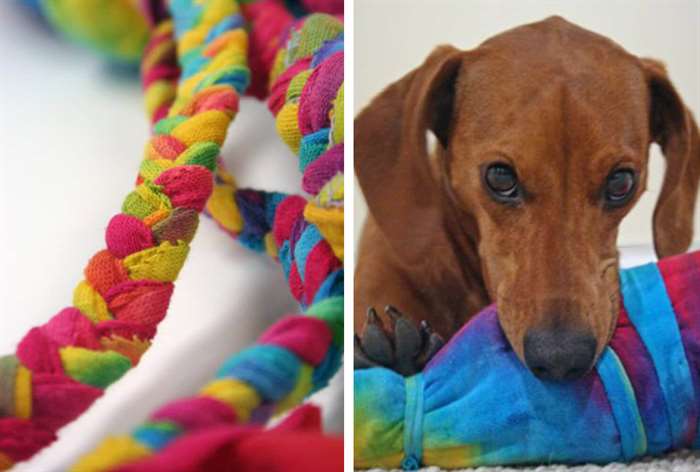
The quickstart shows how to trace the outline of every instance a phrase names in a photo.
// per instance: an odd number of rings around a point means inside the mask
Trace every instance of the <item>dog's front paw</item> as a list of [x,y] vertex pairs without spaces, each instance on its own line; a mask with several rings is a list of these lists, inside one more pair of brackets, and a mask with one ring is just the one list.
[[425,365],[444,344],[443,339],[433,331],[426,321],[422,321],[418,327],[398,310],[392,306],[386,306],[385,311],[390,326],[386,327],[376,312],[374,308],[370,307],[367,312],[367,318],[363,331],[359,336],[355,334],[354,349],[354,369],[360,369],[381,366],[389,368],[405,376],[409,376],[421,371]]

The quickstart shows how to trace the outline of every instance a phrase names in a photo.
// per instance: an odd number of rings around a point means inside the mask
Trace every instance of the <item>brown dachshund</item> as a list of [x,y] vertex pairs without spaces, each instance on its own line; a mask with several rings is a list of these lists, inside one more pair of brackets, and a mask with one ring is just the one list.
[[[659,143],[667,162],[664,182],[653,216],[654,245],[659,258],[685,251],[691,242],[694,210],[700,176],[700,141],[697,125],[659,62],[634,56],[610,40],[555,17],[494,36],[474,50],[464,51],[441,45],[417,68],[379,94],[355,119],[355,171],[370,210],[360,244],[355,289],[356,368],[382,364],[407,375],[421,368],[427,359],[474,314],[491,302],[498,303],[500,324],[516,354],[540,378],[556,380],[578,378],[591,368],[612,334],[619,308],[617,227],[645,189],[650,144]],[[429,157],[425,144],[428,130],[437,138],[436,151]],[[370,308],[392,305],[381,318]]]

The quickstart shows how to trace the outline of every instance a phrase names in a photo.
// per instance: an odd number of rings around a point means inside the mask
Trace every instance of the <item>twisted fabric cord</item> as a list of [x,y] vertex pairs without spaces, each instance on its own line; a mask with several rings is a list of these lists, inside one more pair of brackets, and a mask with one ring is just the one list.
[[175,280],[184,262],[202,210],[212,190],[212,172],[228,126],[238,110],[238,99],[249,80],[246,64],[247,37],[236,4],[227,0],[211,0],[201,5],[185,1],[173,1],[171,5],[177,31],[179,23],[178,54],[187,72],[178,89],[176,99],[167,116],[156,123],[154,135],[147,145],[136,188],[125,198],[121,213],[110,219],[105,236],[107,248],[94,255],[85,270],[85,278],[75,289],[72,307],[62,310],[44,325],[30,330],[20,342],[14,355],[0,360],[0,464],[5,468],[28,458],[55,439],[57,430],[80,415],[110,385],[136,364],[155,334],[157,325],[165,316]]
[[[305,211],[306,218],[330,245],[336,257],[342,260],[343,254],[342,234],[343,108],[343,78],[342,23],[330,15],[314,14],[296,22],[287,14],[280,14],[290,22],[285,29],[280,26],[280,22],[271,20],[273,9],[266,17],[274,26],[273,31],[281,32],[283,40],[256,37],[263,44],[281,44],[272,61],[267,61],[271,70],[265,74],[273,79],[267,104],[275,116],[279,134],[299,158],[299,166],[303,174],[302,187],[315,198]],[[269,232],[270,215],[282,195],[250,190],[238,190],[234,180],[220,164],[212,197],[207,204],[207,211],[223,229],[249,247],[264,251],[276,258],[279,250]],[[282,261],[293,285],[292,292],[298,296],[299,272],[287,261]],[[262,214],[268,215],[267,225],[260,225]],[[297,297],[300,302],[309,304],[310,300]]]
[[174,37],[172,21],[166,18],[157,25],[153,30],[149,41],[145,48],[141,63],[141,79],[144,96],[144,101],[147,114],[152,124],[156,123],[166,116],[175,98],[180,71],[177,61],[176,43]]
[[[230,197],[235,195],[232,202],[226,202],[217,210],[226,212],[229,216],[225,222],[218,221],[220,227],[246,245],[256,250],[261,250],[266,247],[271,256],[276,257],[277,252],[269,237],[264,237],[269,234],[274,207],[284,196],[280,194],[248,190],[236,195],[237,189],[233,176],[227,172],[220,157],[217,160],[217,168],[213,193],[218,196],[225,194]],[[154,29],[150,40],[145,49],[141,65],[141,79],[144,92],[144,102],[147,114],[153,124],[166,116],[175,98],[180,72],[176,51],[176,42],[174,36],[173,23],[167,16]],[[154,162],[144,162],[144,167],[152,167]],[[263,235],[258,234],[264,229]]]
[[[270,80],[271,73],[280,73],[286,66],[287,74],[272,85],[269,101],[270,110],[278,117],[278,130],[294,152],[299,153],[301,169],[304,173],[303,189],[315,196],[330,178],[342,171],[342,114],[334,110],[343,108],[342,71],[342,53],[337,50],[342,38],[342,23],[327,15],[314,15],[297,23],[291,15],[277,0],[255,0],[244,3],[242,13],[251,26],[251,43],[249,57],[253,73],[253,88],[260,88],[260,84]],[[238,188],[234,179],[219,158],[213,192],[206,209],[222,229],[251,249],[266,252],[275,259],[279,256],[271,231],[272,221],[277,204],[286,196],[280,193]],[[173,101],[179,72],[171,22],[163,22],[155,31],[145,50],[141,68],[146,108],[153,121],[159,120]],[[317,205],[308,209],[310,221],[318,224],[336,251],[343,252],[338,233],[330,234],[342,218],[342,212],[321,210]],[[323,193],[322,198],[333,206],[342,185],[339,176]],[[337,2],[319,2],[318,8],[328,10],[337,9]],[[313,67],[310,52],[325,44],[319,54]],[[293,43],[303,37],[301,48],[284,46],[288,42]],[[313,69],[317,69],[308,87],[304,87]],[[258,91],[257,96],[269,95]]]
[[[305,316],[286,316],[271,326],[254,345],[229,358],[220,368],[216,379],[204,386],[197,395],[170,403],[158,410],[129,436],[110,437],[73,467],[77,471],[119,470],[123,471],[186,470],[181,464],[182,456],[195,439],[202,440],[202,435],[226,426],[253,424],[262,425],[273,415],[285,412],[325,385],[339,367],[342,355],[343,323],[342,217],[343,212],[342,163],[342,130],[335,130],[342,122],[342,67],[342,24],[328,15],[311,15],[290,29],[285,46],[277,56],[278,69],[271,89],[278,101],[271,101],[273,113],[286,109],[317,111],[300,102],[299,97],[316,97],[317,86],[328,103],[316,103],[327,118],[297,113],[294,120],[287,120],[278,130],[288,136],[303,126],[306,133],[296,132],[299,151],[304,136],[317,132],[325,137],[326,144],[315,150],[304,170],[315,162],[330,162],[329,154],[341,162],[332,167],[318,165],[319,171],[313,173],[312,201],[301,197],[250,191],[232,191],[231,209],[242,218],[242,230],[235,234],[243,243],[264,241],[263,234],[271,234],[292,293],[307,308]],[[333,70],[331,86],[318,80],[326,70]],[[303,53],[293,45],[308,44],[314,41]],[[214,218],[226,217],[225,213],[214,212]]]
[[[256,251],[265,251],[275,259],[278,251],[270,232],[276,206],[286,195],[280,193],[243,189],[239,191],[234,178],[225,168],[220,157],[217,161],[217,168],[212,198],[208,205],[218,217],[213,218],[221,228],[246,246]],[[165,116],[175,98],[180,71],[175,50],[176,46],[172,22],[165,17],[154,29],[150,40],[145,49],[141,65],[141,77],[144,94],[145,107],[150,120],[155,123]],[[269,72],[276,52],[279,48],[279,37],[292,21],[292,17],[277,0],[257,0],[247,4],[243,12],[247,21],[251,21],[251,44],[248,59],[258,67],[252,70],[259,89],[261,80],[269,81]],[[146,17],[158,17],[159,7],[157,3],[144,8]]]

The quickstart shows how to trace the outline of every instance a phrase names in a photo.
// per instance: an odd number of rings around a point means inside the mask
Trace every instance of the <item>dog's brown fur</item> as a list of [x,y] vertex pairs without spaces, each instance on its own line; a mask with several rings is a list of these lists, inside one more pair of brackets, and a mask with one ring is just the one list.
[[[355,169],[370,211],[362,236],[355,279],[355,331],[362,330],[366,307],[393,304],[415,321],[426,320],[447,339],[481,308],[496,300],[501,324],[516,353],[523,359],[523,338],[529,328],[546,325],[588,329],[596,338],[598,355],[610,338],[619,308],[617,235],[620,222],[645,188],[649,147],[654,141],[660,145],[667,160],[665,179],[652,221],[656,251],[660,258],[685,251],[692,239],[692,220],[700,176],[700,141],[697,127],[659,62],[633,56],[610,40],[576,26],[557,16],[495,36],[474,50],[464,51],[441,45],[416,69],[384,90],[355,119]],[[482,177],[484,167],[495,161],[511,163],[528,193],[522,205],[514,208],[496,202],[485,192]],[[621,165],[639,173],[636,195],[625,207],[614,210],[604,208],[601,189],[610,172]],[[437,153],[428,158],[425,135],[429,129],[438,139]]]

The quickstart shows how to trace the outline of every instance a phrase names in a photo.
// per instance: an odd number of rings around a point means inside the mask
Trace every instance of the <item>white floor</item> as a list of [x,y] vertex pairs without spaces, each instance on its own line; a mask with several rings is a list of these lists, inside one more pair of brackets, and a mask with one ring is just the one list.
[[[142,110],[140,85],[132,75],[106,65],[89,51],[64,42],[18,11],[14,1],[0,1],[0,52],[4,66],[0,75],[0,213],[0,262],[0,355],[13,352],[17,342],[30,327],[41,323],[70,303],[72,293],[90,256],[104,247],[104,229],[110,217],[119,211],[122,199],[132,187],[148,134],[148,125]],[[147,414],[168,400],[191,394],[212,377],[218,365],[231,354],[247,346],[281,314],[297,312],[278,265],[243,248],[216,228],[211,220],[203,218],[189,258],[177,282],[168,317],[162,323],[153,346],[139,363],[82,417],[61,431],[58,442],[15,470],[45,472],[64,470],[108,433],[127,432],[145,418]],[[299,191],[296,159],[276,136],[273,120],[264,105],[246,99],[230,131],[223,155],[242,185],[272,190]],[[333,432],[342,432],[342,375],[337,375],[332,386],[314,400],[324,406],[326,426]]]

